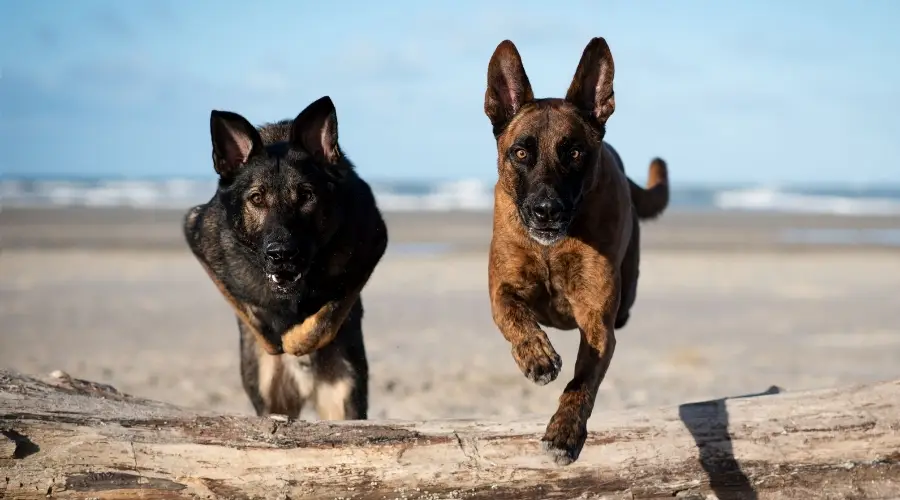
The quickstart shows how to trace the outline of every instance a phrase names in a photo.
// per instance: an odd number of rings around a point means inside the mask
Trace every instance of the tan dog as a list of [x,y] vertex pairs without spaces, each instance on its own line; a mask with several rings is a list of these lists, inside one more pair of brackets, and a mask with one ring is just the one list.
[[505,338],[512,344],[512,356],[526,377],[541,386],[555,380],[562,362],[540,325],[566,330],[579,328],[581,336],[574,376],[566,387],[541,443],[561,466],[577,459],[587,437],[586,423],[592,412],[597,391],[608,369],[615,347],[615,330],[625,325],[636,296],[639,261],[639,219],[658,217],[668,204],[667,166],[660,158],[651,162],[649,186],[646,190],[627,179],[620,157],[604,140],[606,122],[615,110],[613,87],[614,63],[605,39],[596,37],[586,46],[565,99],[535,99],[518,51],[509,39],[499,44],[490,60],[484,110],[492,123],[497,144],[499,177],[495,189],[493,233],[490,250],[489,285],[493,319]]

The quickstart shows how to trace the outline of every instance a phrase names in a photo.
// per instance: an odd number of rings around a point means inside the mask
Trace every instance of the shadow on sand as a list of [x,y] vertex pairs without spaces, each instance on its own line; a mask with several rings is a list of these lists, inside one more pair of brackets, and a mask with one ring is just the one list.
[[687,404],[679,405],[679,415],[682,421],[693,437],[698,448],[700,464],[708,476],[710,488],[719,500],[755,500],[759,497],[745,474],[744,474],[734,456],[729,427],[729,421],[725,401],[729,400],[777,394],[784,391],[779,387],[772,386],[764,392]]

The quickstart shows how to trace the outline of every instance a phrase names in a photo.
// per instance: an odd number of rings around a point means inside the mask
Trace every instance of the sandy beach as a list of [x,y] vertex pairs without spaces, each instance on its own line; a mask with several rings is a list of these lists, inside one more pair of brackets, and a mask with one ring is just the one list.
[[[629,325],[619,333],[617,351],[596,406],[609,409],[669,404],[754,392],[776,385],[790,391],[900,377],[900,248],[877,244],[900,230],[897,218],[673,212],[644,227],[644,251],[638,300]],[[0,214],[0,367],[41,375],[60,369],[78,377],[109,383],[126,392],[188,406],[243,413],[252,411],[239,382],[236,319],[184,245],[179,226],[182,212],[115,209],[4,209]],[[572,371],[578,332],[549,332],[563,359],[563,372],[553,384],[539,388],[523,377],[509,355],[509,347],[491,321],[486,287],[490,213],[389,213],[390,249],[363,294],[366,342],[370,365],[371,418],[406,419],[549,416]],[[848,236],[865,242],[847,245]]]

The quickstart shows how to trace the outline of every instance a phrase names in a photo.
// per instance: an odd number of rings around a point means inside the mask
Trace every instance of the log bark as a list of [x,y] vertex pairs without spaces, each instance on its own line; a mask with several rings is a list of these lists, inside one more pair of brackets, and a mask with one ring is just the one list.
[[755,395],[682,405],[677,407],[617,412],[596,411],[590,421],[590,435],[578,461],[562,468],[541,453],[539,443],[548,418],[508,422],[452,420],[427,422],[374,421],[358,422],[308,422],[194,411],[123,394],[110,387],[61,375],[40,379],[0,370],[0,470],[0,498],[307,499],[424,499],[463,498],[505,499],[640,498],[900,498],[900,381],[817,391],[779,394],[777,388]]

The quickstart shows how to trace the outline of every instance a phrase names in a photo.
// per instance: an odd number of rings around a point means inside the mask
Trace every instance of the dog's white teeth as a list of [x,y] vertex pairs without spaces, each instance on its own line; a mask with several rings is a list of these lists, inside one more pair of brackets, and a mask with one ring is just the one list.
[[268,274],[267,276],[273,284],[280,285],[287,283],[295,283],[301,279],[302,275],[300,274],[294,277],[281,277],[277,274],[273,273],[274,274]]

